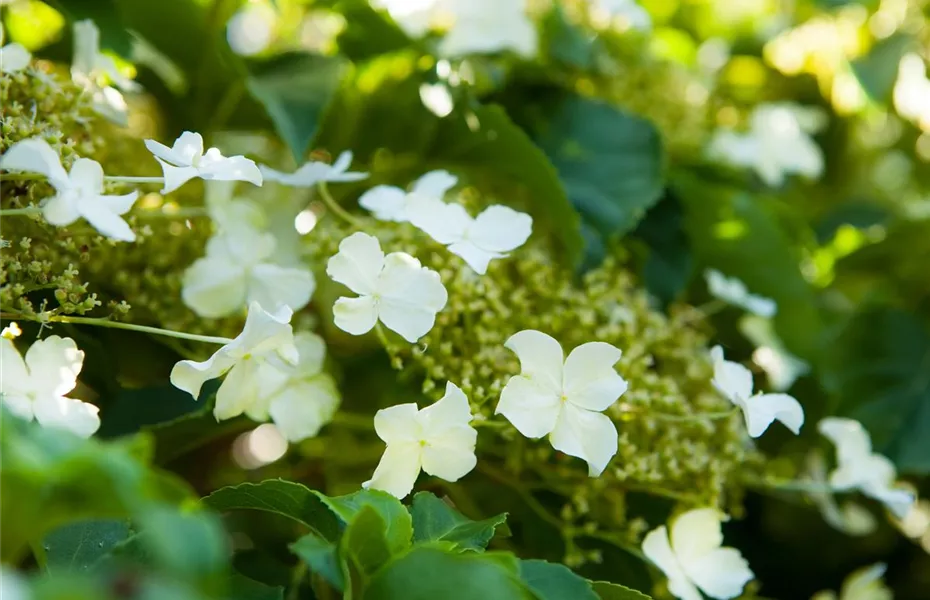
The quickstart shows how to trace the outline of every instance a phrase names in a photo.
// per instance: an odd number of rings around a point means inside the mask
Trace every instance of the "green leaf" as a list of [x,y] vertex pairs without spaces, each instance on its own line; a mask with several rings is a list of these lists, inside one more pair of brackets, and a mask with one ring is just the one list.
[[714,268],[743,281],[751,292],[775,300],[779,308],[774,320],[777,333],[792,353],[806,360],[812,359],[819,351],[821,320],[814,291],[801,274],[800,259],[781,225],[769,209],[765,198],[751,196],[737,189],[712,182],[681,171],[672,181],[673,189],[685,209],[685,224],[695,255],[704,267]]
[[526,600],[534,597],[520,580],[517,559],[509,554],[493,552],[485,553],[457,553],[430,546],[418,546],[387,564],[371,579],[362,600],[393,600],[400,597],[406,600],[434,600],[438,598],[445,600]]
[[892,459],[901,471],[920,474],[930,474],[930,333],[918,319],[907,313],[888,308],[866,309],[855,316],[831,347],[827,380],[827,385],[838,393],[840,400],[838,412],[861,421],[871,434],[874,449]]
[[230,578],[228,588],[231,592],[228,596],[228,600],[284,600],[284,588],[280,586],[270,586],[254,580],[239,573],[233,572]]
[[343,592],[345,585],[345,579],[338,555],[337,548],[333,543],[313,534],[309,534],[302,537],[288,547],[309,566],[312,572],[318,574],[338,591]]
[[606,238],[623,235],[632,230],[661,196],[665,185],[663,149],[658,131],[651,123],[604,103],[570,95],[547,109],[545,122],[538,128],[535,138],[554,165],[569,197],[584,219]]
[[648,291],[659,299],[665,307],[679,297],[686,287],[692,274],[694,262],[689,240],[684,228],[684,214],[681,204],[673,197],[666,197],[650,210],[632,235],[645,243],[648,253],[642,272],[643,281]]
[[388,525],[385,520],[372,505],[364,505],[354,516],[347,526],[340,543],[340,555],[343,559],[351,563],[360,574],[366,579],[391,559],[394,554],[406,548],[395,549],[390,546],[387,536]]
[[604,581],[596,581],[591,584],[598,597],[602,600],[652,600],[650,596],[618,584]]
[[411,515],[400,501],[393,496],[385,492],[377,490],[361,490],[352,494],[327,499],[328,506],[346,523],[351,523],[361,511],[367,507],[372,509],[381,517],[385,524],[385,537],[391,554],[396,554],[409,547],[413,536],[413,527]]
[[588,70],[594,66],[596,53],[598,49],[599,39],[594,33],[569,21],[562,6],[556,2],[547,14],[543,23],[544,46],[548,53],[550,59],[557,63],[581,70]]
[[541,560],[520,560],[520,575],[524,582],[534,593],[539,600],[598,600],[598,596],[594,592],[590,583],[585,579],[577,575],[564,565],[552,563]]
[[911,36],[903,34],[896,34],[878,42],[866,55],[851,62],[852,70],[865,90],[872,99],[881,102],[890,102],[898,71],[898,66],[902,58],[915,43]]
[[218,511],[241,510],[257,510],[274,513],[291,519],[303,524],[328,541],[335,542],[339,539],[342,527],[338,518],[331,508],[327,497],[298,483],[277,479],[253,483],[244,483],[219,489],[203,499],[204,503]]
[[116,0],[49,0],[49,4],[61,12],[69,24],[86,19],[92,20],[100,30],[100,44],[102,49],[111,50],[123,58],[127,58],[131,55],[132,37],[120,18]]
[[480,521],[470,520],[430,492],[419,492],[413,498],[410,511],[413,522],[413,542],[443,541],[452,543],[462,550],[484,550],[494,535],[497,527],[505,523],[507,517],[506,513]]
[[126,539],[131,534],[127,520],[84,520],[59,527],[46,536],[42,544],[45,551],[47,571],[55,575],[61,572],[78,571],[86,571],[118,543]]
[[394,23],[386,12],[376,10],[365,0],[342,0],[335,5],[335,10],[343,15],[346,25],[336,38],[340,52],[353,61],[360,62],[381,55],[401,50],[410,46],[412,42],[408,36]]
[[207,579],[223,574],[226,570],[231,552],[228,546],[227,536],[219,517],[206,511],[183,513],[173,508],[154,506],[142,514],[137,520],[141,528],[139,539],[155,562],[174,576],[195,580]]
[[254,68],[246,81],[247,88],[252,95],[266,110],[273,123],[278,134],[287,145],[298,165],[303,162],[307,148],[316,131],[319,118],[324,108],[337,88],[346,66],[345,61],[338,58],[294,53],[279,56]]

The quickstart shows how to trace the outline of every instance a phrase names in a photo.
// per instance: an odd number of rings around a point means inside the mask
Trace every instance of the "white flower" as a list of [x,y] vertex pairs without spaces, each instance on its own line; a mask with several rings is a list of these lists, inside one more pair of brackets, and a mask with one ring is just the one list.
[[599,0],[595,3],[594,10],[595,16],[600,17],[600,20],[609,22],[618,21],[625,30],[630,28],[646,32],[652,28],[652,20],[650,14],[634,0]]
[[590,342],[576,347],[563,362],[563,351],[558,342],[547,334],[533,330],[525,330],[512,335],[505,344],[520,360],[522,372],[508,381],[503,390],[495,414],[502,414],[525,436],[537,439],[547,434],[554,449],[587,461],[591,477],[599,476],[618,449],[618,433],[610,418],[602,413],[627,390],[628,384],[613,368],[623,353],[608,343]]
[[339,297],[333,308],[335,323],[340,329],[354,335],[361,335],[371,330],[378,320],[410,342],[415,342],[432,328],[437,314],[446,304],[448,296],[438,273],[422,266],[419,261],[406,253],[396,252],[385,256],[377,239],[358,231],[342,240],[337,254],[330,258],[327,267],[327,275],[359,295],[358,298]]
[[737,549],[722,546],[721,517],[716,510],[709,508],[691,510],[677,517],[671,525],[671,535],[664,525],[650,532],[643,541],[642,548],[646,557],[659,567],[668,579],[669,593],[682,600],[702,600],[701,592],[714,599],[725,600],[739,596],[745,584],[755,576]]
[[421,469],[432,475],[451,482],[457,481],[476,466],[475,448],[478,432],[468,424],[472,418],[467,397],[454,383],[447,382],[445,394],[439,401],[421,410],[413,403],[402,404],[379,410],[375,415],[374,422],[376,434],[388,445],[371,479],[361,485],[365,488],[382,490],[402,499],[410,493]]
[[299,354],[289,322],[293,311],[283,305],[273,313],[266,312],[258,303],[253,302],[249,307],[248,315],[242,332],[233,340],[221,348],[206,361],[198,362],[187,360],[178,362],[171,371],[170,380],[174,386],[198,398],[202,385],[207,381],[228,374],[217,391],[214,413],[217,420],[225,420],[242,414],[269,390],[277,388],[287,376],[287,364],[294,365],[299,362]]
[[74,340],[53,335],[32,344],[23,359],[10,339],[0,337],[0,395],[4,404],[14,415],[27,420],[36,419],[42,426],[68,430],[82,437],[90,437],[100,426],[97,406],[64,396],[75,388],[85,354],[78,349]]
[[409,192],[398,187],[383,185],[376,186],[365,192],[359,199],[359,204],[364,208],[372,212],[376,219],[385,221],[404,222],[409,221],[407,206],[414,198],[429,198],[441,200],[449,190],[457,184],[457,178],[446,171],[437,170],[426,173],[413,183]]
[[773,317],[777,311],[777,304],[771,299],[750,293],[743,282],[734,277],[730,278],[715,269],[707,269],[704,274],[709,293],[714,297],[727,303],[741,308],[760,317],[769,318]]
[[900,115],[914,122],[925,132],[930,132],[930,80],[927,76],[925,63],[921,56],[915,53],[908,53],[902,57],[899,65],[898,74],[893,93],[894,106]]
[[751,114],[749,131],[742,133],[726,130],[718,132],[711,141],[708,151],[712,156],[738,166],[752,168],[767,185],[775,187],[782,184],[788,174],[799,174],[809,178],[817,178],[823,173],[824,161],[822,151],[810,136],[823,126],[823,118],[817,111],[794,105],[781,103],[760,105]]
[[893,600],[893,593],[882,580],[887,566],[881,562],[873,565],[856,570],[845,579],[839,596],[831,591],[821,591],[814,595],[811,600]]
[[[31,55],[29,51],[19,43],[14,42],[0,47],[0,72],[5,73],[13,73],[25,69],[28,65],[31,59]],[[2,34],[0,34],[0,44],[2,44]]]
[[120,216],[128,212],[137,198],[137,192],[119,196],[103,195],[104,174],[101,166],[95,161],[85,158],[76,159],[69,174],[65,171],[57,154],[43,139],[33,138],[15,143],[0,158],[0,169],[38,173],[43,174],[57,191],[56,195],[44,201],[42,208],[43,215],[47,222],[56,226],[68,226],[82,217],[103,235],[116,240],[131,242],[135,240],[135,235],[128,225]]
[[268,48],[273,40],[277,18],[277,13],[274,8],[265,4],[258,4],[252,3],[245,6],[237,11],[227,22],[226,33],[227,41],[231,49],[237,54],[244,56],[252,56],[260,53]]
[[441,41],[438,50],[441,56],[457,57],[473,54],[495,53],[509,50],[523,56],[532,56],[536,54],[538,45],[538,36],[535,26],[526,13],[526,0],[440,0],[437,7],[441,19],[451,20],[452,24]]
[[448,246],[449,251],[459,256],[478,274],[485,274],[491,260],[508,256],[509,252],[521,246],[530,236],[532,229],[532,217],[502,205],[492,205],[480,213],[476,218],[472,218],[462,206],[457,204],[446,204],[439,200],[428,198],[412,197],[407,204],[407,215],[411,223],[426,233],[437,242]]
[[427,34],[432,27],[435,20],[436,10],[439,0],[370,0],[373,7],[385,9],[401,29],[410,37],[418,38]]
[[883,503],[899,520],[905,516],[915,501],[915,496],[906,490],[894,488],[896,473],[893,463],[887,457],[872,452],[871,442],[869,434],[859,422],[848,418],[830,417],[819,421],[818,428],[819,432],[832,441],[836,448],[837,468],[830,474],[829,481],[831,486],[838,491],[843,491],[857,489],[866,495]]
[[352,161],[352,152],[346,151],[339,155],[332,165],[319,161],[308,161],[292,173],[284,173],[263,165],[258,165],[264,180],[277,182],[286,185],[296,187],[311,187],[321,182],[336,183],[360,181],[368,177],[368,172],[352,172],[348,171]]
[[253,161],[242,156],[224,157],[217,148],[210,148],[204,154],[203,139],[199,133],[184,131],[171,148],[153,140],[145,140],[146,146],[163,168],[165,183],[161,193],[170,193],[191,179],[197,177],[207,180],[236,181],[247,181],[261,187],[263,181],[261,172]]
[[94,109],[100,114],[111,121],[125,126],[127,122],[127,106],[120,92],[109,85],[111,83],[124,92],[140,90],[140,86],[120,72],[113,58],[100,52],[99,44],[100,32],[92,20],[83,20],[74,23],[73,30],[74,36],[73,59],[71,70],[72,79],[83,86],[92,96]]
[[833,491],[829,487],[827,479],[827,472],[825,460],[820,452],[813,452],[808,456],[807,463],[806,477],[814,484],[813,490],[807,494],[817,506],[826,523],[839,531],[852,536],[862,536],[869,535],[877,529],[877,521],[871,512],[866,508],[850,500],[840,506],[835,499]]
[[775,419],[781,422],[794,433],[798,434],[804,421],[803,409],[796,399],[783,393],[753,395],[753,382],[752,373],[741,364],[725,360],[722,347],[716,346],[710,350],[714,368],[713,385],[721,394],[742,411],[749,435],[754,438],[761,436]]
[[266,307],[285,305],[294,310],[299,310],[309,303],[316,285],[312,271],[306,268],[282,266],[270,260],[275,251],[276,241],[273,234],[260,231],[254,227],[254,221],[263,215],[257,207],[248,201],[232,201],[225,207],[211,211],[218,219],[221,230],[206,243],[206,256],[197,260],[184,272],[182,298],[185,304],[201,316],[215,318],[229,315],[254,302]]
[[756,347],[752,356],[753,362],[765,371],[771,388],[775,391],[784,391],[789,389],[800,376],[807,374],[810,370],[809,364],[790,353],[776,334],[771,320],[753,315],[746,315],[739,321],[739,329]]
[[9,567],[4,566],[0,566],[0,597],[4,600],[29,600],[32,596],[28,581],[18,572]]

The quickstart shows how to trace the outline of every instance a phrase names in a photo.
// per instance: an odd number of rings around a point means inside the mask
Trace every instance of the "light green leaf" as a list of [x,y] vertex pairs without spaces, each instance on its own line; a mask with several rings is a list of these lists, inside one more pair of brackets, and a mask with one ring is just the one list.
[[42,545],[45,551],[47,571],[56,575],[61,572],[78,571],[86,571],[118,543],[126,539],[130,534],[128,520],[86,520],[65,525],[54,530],[45,537]]
[[480,521],[470,520],[430,492],[419,492],[413,498],[410,511],[413,521],[413,542],[442,541],[451,542],[463,550],[484,550],[494,535],[497,527],[505,523],[507,517],[506,513]]
[[205,511],[184,513],[172,508],[153,506],[136,519],[140,526],[139,542],[146,548],[151,558],[168,572],[178,577],[196,580],[207,579],[223,574],[227,567],[230,554],[226,533],[220,520],[216,515]]
[[914,45],[914,41],[911,36],[904,34],[896,34],[881,40],[864,56],[851,62],[852,70],[862,86],[873,100],[884,102],[890,101],[898,73],[898,66],[902,58]]
[[302,537],[288,547],[295,554],[309,566],[312,572],[319,575],[340,592],[344,591],[345,579],[336,546],[330,542],[314,534],[309,534]]
[[256,483],[244,483],[219,489],[203,499],[204,503],[218,511],[241,510],[256,510],[274,513],[294,520],[303,524],[328,541],[335,542],[339,539],[342,527],[340,521],[331,509],[328,498],[298,483],[277,479]]
[[389,562],[371,580],[362,600],[393,600],[399,598],[406,600],[476,600],[528,600],[534,597],[520,580],[518,562],[514,555],[494,552],[484,553],[459,553],[428,546],[417,546],[407,553]]
[[356,571],[365,579],[371,576],[395,554],[395,550],[390,547],[387,536],[387,524],[384,519],[372,505],[364,505],[355,514],[347,526],[340,543],[340,549],[339,553],[342,559],[352,564]]
[[400,501],[388,493],[377,490],[361,490],[352,494],[327,499],[328,505],[344,522],[351,523],[362,510],[368,507],[374,510],[382,519],[385,524],[385,536],[390,553],[396,554],[409,547],[413,536],[413,527],[411,515]]
[[228,588],[230,591],[228,595],[228,600],[284,600],[284,588],[280,586],[271,586],[261,583],[234,571],[230,578]]
[[411,39],[394,23],[386,12],[375,10],[367,0],[342,0],[336,4],[335,9],[343,15],[346,24],[337,37],[337,44],[341,53],[356,63],[384,54],[401,50],[411,45]]
[[652,600],[650,596],[618,584],[604,581],[596,581],[591,584],[597,595],[602,600]]
[[525,584],[530,588],[539,600],[598,600],[598,596],[594,592],[589,582],[576,574],[564,565],[552,563],[541,560],[520,560],[520,575]]

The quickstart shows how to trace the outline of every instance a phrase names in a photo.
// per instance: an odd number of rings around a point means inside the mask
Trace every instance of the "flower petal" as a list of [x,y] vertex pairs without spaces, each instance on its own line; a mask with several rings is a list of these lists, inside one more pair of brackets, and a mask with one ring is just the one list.
[[299,442],[305,439],[315,437],[323,426],[331,421],[340,403],[340,396],[332,378],[324,375],[305,381],[300,381],[289,385],[272,399],[269,408],[269,414],[280,432],[289,442]]
[[872,454],[872,447],[869,434],[859,422],[852,419],[837,417],[828,417],[821,420],[818,424],[818,431],[830,440],[835,446],[839,463],[854,463],[862,461]]
[[216,400],[213,413],[217,421],[229,419],[240,415],[248,409],[251,404],[257,400],[260,393],[259,379],[260,363],[254,359],[247,359],[238,362],[228,371],[216,394]]
[[334,323],[339,328],[353,335],[362,335],[372,330],[380,316],[373,296],[362,296],[357,298],[340,297],[336,301],[333,308]]
[[421,410],[419,416],[424,430],[429,438],[435,437],[440,438],[446,429],[463,426],[467,426],[472,419],[471,409],[466,395],[458,386],[451,382],[447,382],[443,397],[431,405]]
[[[422,458],[422,468],[429,474],[450,482],[457,481],[471,471],[478,464],[474,448],[474,441],[470,447],[460,444],[446,443],[442,445],[427,444],[423,449]],[[467,431],[472,431],[476,440],[477,432],[473,429],[467,427]],[[472,436],[462,436],[467,438]]]
[[446,305],[448,295],[438,273],[420,265],[419,261],[404,253],[392,253],[385,258],[385,266],[378,284],[378,290],[381,296],[381,303],[379,309],[379,318],[385,326],[399,334],[412,344],[432,329],[436,315]]
[[727,600],[739,596],[742,592],[743,587],[755,577],[748,564],[739,551],[733,548],[717,548],[692,563],[686,563],[684,567],[685,571],[690,578],[707,596],[720,600]]
[[28,393],[32,388],[29,372],[23,358],[17,350],[13,341],[5,337],[0,337],[0,395],[6,396],[16,393]]
[[559,413],[562,405],[559,394],[548,387],[541,386],[538,381],[519,375],[511,378],[502,390],[500,399],[494,413],[501,414],[524,436],[535,439],[548,434],[555,428]]
[[569,355],[565,362],[563,374],[564,393],[570,402],[581,408],[594,411],[603,411],[611,405],[627,390],[628,384],[615,370],[614,366],[623,353],[612,345],[602,342],[589,342],[576,347]]
[[470,241],[479,247],[489,252],[500,253],[510,252],[524,244],[532,232],[532,218],[528,215],[502,205],[492,205],[478,215],[469,230],[467,236]]
[[502,257],[502,255],[486,251],[469,241],[464,241],[451,244],[447,249],[452,253],[462,258],[470,268],[480,275],[484,275],[487,271],[488,266],[491,260]]
[[202,136],[198,133],[189,131],[184,131],[174,142],[168,156],[163,156],[162,158],[179,166],[184,166],[191,165],[204,154],[204,145]]
[[170,382],[176,387],[191,394],[197,400],[202,386],[206,381],[219,377],[235,365],[235,359],[229,356],[228,345],[222,348],[205,361],[199,362],[188,360],[179,361],[173,368],[170,375]]
[[524,330],[513,335],[505,342],[504,346],[516,354],[520,362],[523,376],[536,380],[541,385],[561,396],[562,392],[563,372],[563,352],[559,343],[549,335],[535,330]]
[[915,496],[911,491],[884,486],[867,485],[863,487],[863,493],[881,502],[894,514],[897,519],[904,519],[913,506],[916,501]]
[[609,417],[600,413],[577,408],[570,401],[563,404],[554,428],[549,436],[550,442],[555,449],[571,456],[583,459],[588,463],[589,477],[597,477],[603,472],[610,460],[618,451],[618,433],[616,427]]
[[374,427],[377,434],[387,445],[404,442],[418,442],[422,439],[423,433],[418,416],[418,406],[414,403],[406,403],[378,410],[374,418]]
[[100,195],[99,196],[85,197],[77,204],[77,208],[81,215],[100,233],[106,237],[120,241],[131,242],[135,241],[136,236],[125,220],[117,214],[110,211],[106,202],[100,202]]
[[0,169],[35,173],[39,173],[46,176],[53,187],[59,190],[69,188],[69,179],[67,173],[61,164],[60,158],[47,142],[39,138],[31,138],[14,143],[0,158]]
[[246,274],[239,265],[229,261],[207,257],[196,260],[185,272],[183,278],[182,297],[183,303],[200,316],[210,318],[218,318],[231,314],[245,306],[247,285]]
[[322,371],[326,353],[326,347],[322,338],[317,334],[307,331],[301,331],[294,334],[294,339],[299,355],[299,360],[294,371],[294,377],[309,378],[319,375]]
[[412,194],[407,200],[406,209],[407,219],[414,225],[440,244],[446,245],[462,241],[466,232],[473,221],[464,208],[458,204],[446,204],[440,200],[431,197]]
[[388,445],[371,479],[362,484],[362,488],[381,490],[387,492],[400,499],[406,497],[412,490],[421,469],[421,448],[418,442],[407,442]]
[[358,201],[359,205],[371,212],[376,219],[384,221],[407,222],[406,210],[407,194],[399,188],[386,185],[378,185],[368,190],[362,194]]
[[192,179],[201,175],[197,168],[190,166],[184,166],[180,167],[171,165],[159,158],[156,158],[162,168],[165,181],[160,193],[165,194],[173,192]]
[[246,322],[241,333],[230,346],[234,346],[239,356],[250,354],[258,356],[269,356],[275,353],[281,356],[292,364],[296,364],[299,358],[290,321],[293,311],[288,307],[283,305],[279,306],[273,311],[266,310],[256,302],[250,302]]
[[734,404],[739,404],[752,396],[753,386],[752,373],[745,367],[739,363],[728,361],[723,358],[723,350],[717,345],[711,351],[714,368],[714,375],[712,383],[717,391]]
[[124,195],[104,195],[98,196],[98,200],[105,206],[107,210],[117,215],[123,215],[131,210],[132,207],[138,198],[138,192],[134,191]]
[[84,19],[73,24],[73,45],[72,74],[89,77],[94,70],[99,52],[99,29],[91,19]]
[[308,304],[315,288],[315,280],[311,271],[301,268],[284,267],[268,263],[256,265],[251,271],[248,289],[248,302],[256,301],[263,306],[274,307],[275,303],[287,305],[293,310],[300,310]]
[[85,158],[78,158],[73,164],[69,174],[69,181],[72,188],[76,188],[82,190],[82,197],[102,195],[103,191],[104,175],[103,169],[99,163],[93,160]]
[[25,355],[25,365],[28,369],[33,389],[45,391],[49,396],[62,396],[74,389],[83,364],[84,352],[79,350],[73,339],[53,335],[36,342],[28,349]]
[[721,528],[721,514],[714,508],[703,508],[691,510],[677,517],[672,524],[670,540],[673,550],[683,568],[687,571],[688,565],[717,549],[722,545],[723,539]]
[[799,402],[794,398],[786,394],[760,394],[748,399],[741,405],[749,435],[754,438],[761,436],[774,420],[779,420],[790,430],[797,435],[804,421],[804,412]]
[[649,532],[645,537],[642,544],[642,549],[645,556],[657,566],[667,576],[669,590],[674,596],[682,600],[703,600],[697,589],[684,574],[670,546],[667,528],[663,525]]
[[444,170],[434,170],[423,175],[414,182],[410,193],[420,195],[427,196],[438,199],[442,199],[448,191],[452,189],[458,182],[457,177]]
[[329,259],[327,266],[327,275],[335,281],[344,285],[357,294],[364,294],[369,295],[375,293],[377,289],[379,276],[384,266],[384,256],[377,238],[361,232],[357,232],[345,238],[340,242],[338,253]]
[[45,200],[42,206],[43,216],[48,223],[55,226],[61,227],[69,225],[78,220],[81,216],[77,204],[78,195],[76,191],[70,190],[64,190]]
[[91,436],[100,427],[99,409],[94,405],[70,398],[50,395],[39,397],[34,404],[34,408],[36,420],[44,427],[68,430],[77,435],[86,438]]
[[0,48],[0,70],[4,73],[12,73],[20,71],[28,66],[32,56],[30,52],[20,44],[15,42],[6,45]]
[[200,169],[201,175],[204,179],[226,181],[244,181],[249,182],[257,186],[261,186],[263,182],[262,174],[255,162],[241,155],[227,157],[223,157],[216,148],[210,148],[202,160]]

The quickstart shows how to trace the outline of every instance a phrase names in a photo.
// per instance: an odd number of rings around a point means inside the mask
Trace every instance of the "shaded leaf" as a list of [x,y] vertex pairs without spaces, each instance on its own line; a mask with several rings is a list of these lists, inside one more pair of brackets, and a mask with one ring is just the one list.
[[229,582],[229,600],[284,600],[284,588],[280,586],[269,586],[234,572],[231,576]]
[[484,550],[494,535],[497,527],[505,523],[507,517],[506,513],[480,521],[470,520],[430,492],[419,492],[413,498],[410,511],[413,521],[413,542],[442,541],[450,542],[463,550]]
[[332,543],[313,534],[307,534],[289,546],[294,553],[309,566],[311,571],[319,575],[340,592],[344,591],[345,579],[337,552],[337,547]]
[[411,515],[400,501],[393,496],[385,492],[377,490],[361,490],[350,495],[340,496],[327,499],[328,506],[346,523],[351,523],[363,509],[370,508],[381,517],[385,525],[385,537],[390,553],[395,554],[409,547],[413,536],[413,527]]
[[337,37],[336,41],[341,53],[353,61],[359,62],[380,55],[401,50],[409,46],[412,40],[396,25],[385,11],[375,10],[367,0],[342,0],[336,4],[335,9],[345,17],[346,25]]
[[867,93],[874,100],[882,102],[890,102],[898,71],[898,66],[901,59],[913,45],[914,41],[910,36],[903,34],[896,34],[878,42],[865,56],[852,61],[851,66],[852,70]]
[[350,562],[363,578],[367,578],[374,574],[379,568],[390,560],[395,553],[406,548],[391,548],[387,536],[388,525],[376,509],[371,505],[364,505],[355,514],[347,526],[340,543],[339,553],[343,560]]
[[47,570],[53,574],[71,571],[86,571],[118,543],[126,539],[130,534],[128,520],[86,520],[65,525],[56,529],[47,535],[42,544],[45,551]]
[[632,235],[643,241],[647,248],[648,254],[642,269],[642,277],[647,290],[666,305],[677,299],[687,286],[691,276],[694,262],[688,237],[684,229],[684,214],[680,201],[669,195],[651,209]]
[[602,581],[596,581],[591,584],[598,597],[602,600],[651,600],[651,597],[643,593],[618,584]]
[[538,560],[520,560],[520,575],[525,584],[530,588],[539,600],[597,600],[598,596],[594,592],[590,583],[585,579],[577,575],[564,565]]

